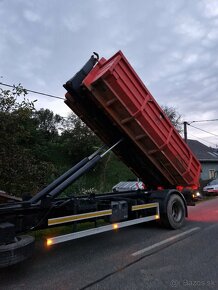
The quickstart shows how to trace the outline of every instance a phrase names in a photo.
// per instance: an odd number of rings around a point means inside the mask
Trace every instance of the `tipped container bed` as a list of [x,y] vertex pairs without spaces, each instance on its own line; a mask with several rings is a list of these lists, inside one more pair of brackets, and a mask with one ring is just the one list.
[[118,156],[148,187],[161,186],[172,188],[178,186],[198,186],[201,167],[199,162],[174,127],[166,115],[145,86],[127,60],[121,51],[119,51],[107,61],[103,58],[98,61],[84,78],[81,78],[81,83],[77,90],[70,89],[69,81],[65,86],[68,91],[65,102],[105,143],[110,144],[123,137],[123,141],[114,151]]

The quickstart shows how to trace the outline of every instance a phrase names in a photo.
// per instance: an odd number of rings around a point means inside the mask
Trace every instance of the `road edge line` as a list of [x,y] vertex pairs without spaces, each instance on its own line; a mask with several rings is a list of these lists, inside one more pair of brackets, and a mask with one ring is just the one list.
[[197,231],[201,229],[200,227],[196,227],[194,228],[193,228],[181,233],[166,239],[160,242],[156,243],[152,245],[137,251],[131,254],[131,256],[136,256],[141,255],[161,246],[172,242],[179,239],[179,238],[184,237],[187,235],[188,235],[193,232]]

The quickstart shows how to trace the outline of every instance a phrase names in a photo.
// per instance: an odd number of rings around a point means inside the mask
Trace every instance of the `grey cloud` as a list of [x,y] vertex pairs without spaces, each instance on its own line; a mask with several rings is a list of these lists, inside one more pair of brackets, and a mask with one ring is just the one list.
[[200,2],[200,6],[205,16],[209,18],[218,16],[218,2],[216,1],[210,1],[204,0]]
[[25,19],[31,22],[38,22],[42,19],[41,18],[38,14],[31,10],[24,10],[23,14]]

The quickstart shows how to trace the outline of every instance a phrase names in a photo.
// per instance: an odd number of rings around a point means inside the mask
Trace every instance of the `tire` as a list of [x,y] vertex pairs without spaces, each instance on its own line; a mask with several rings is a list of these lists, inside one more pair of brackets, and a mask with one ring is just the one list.
[[32,255],[33,254],[35,238],[31,236],[23,235],[24,236],[20,236],[16,237],[16,241],[13,243],[8,244],[4,245],[0,245],[0,268],[2,268],[10,266],[18,263],[26,259]]
[[186,214],[185,206],[184,202],[180,196],[176,194],[174,194],[170,196],[170,197],[167,204],[166,213],[163,217],[162,221],[164,226],[168,228],[174,229],[178,229],[182,227],[183,226],[185,222],[185,218]]

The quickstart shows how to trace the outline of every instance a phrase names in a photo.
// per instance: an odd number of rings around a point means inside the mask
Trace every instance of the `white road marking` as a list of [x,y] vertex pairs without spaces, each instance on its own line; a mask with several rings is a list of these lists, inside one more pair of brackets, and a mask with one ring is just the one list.
[[131,254],[133,256],[137,256],[143,254],[152,250],[155,248],[163,245],[173,241],[177,239],[185,236],[193,232],[197,231],[201,229],[200,227],[196,227],[191,229],[176,235],[160,242],[154,244]]

